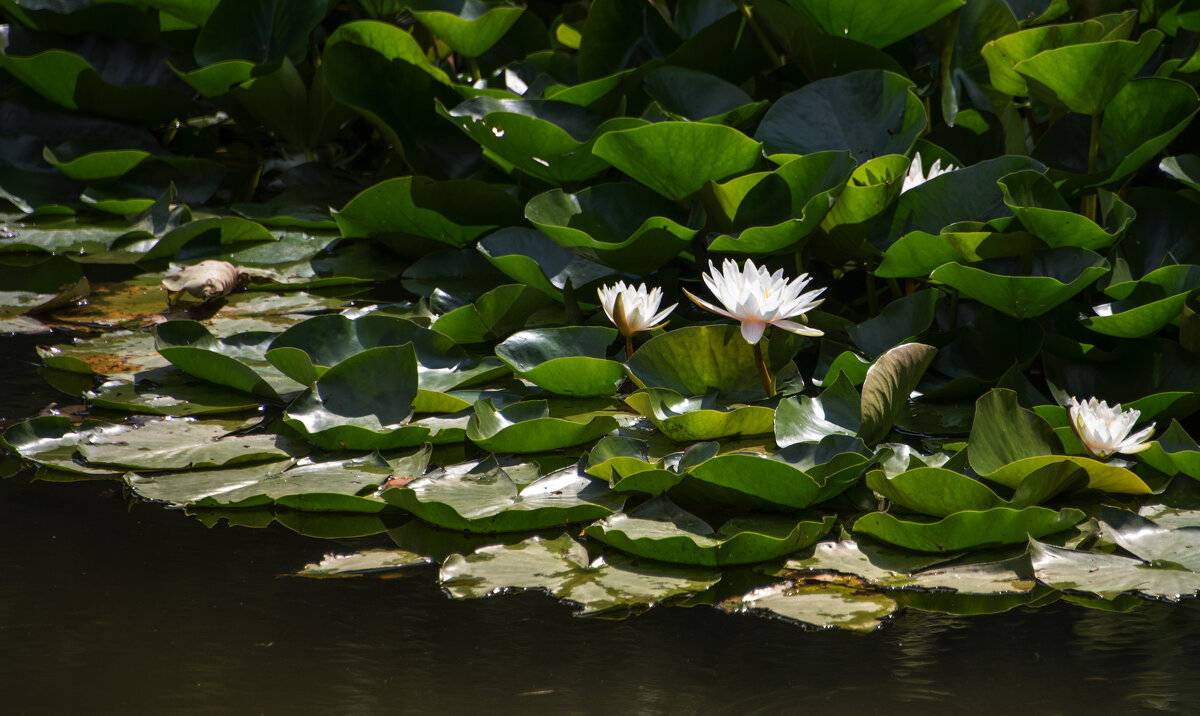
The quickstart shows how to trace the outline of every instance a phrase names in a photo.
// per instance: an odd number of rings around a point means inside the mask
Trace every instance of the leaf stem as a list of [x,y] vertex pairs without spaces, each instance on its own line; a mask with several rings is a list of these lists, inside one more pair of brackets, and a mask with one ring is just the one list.
[[632,337],[632,335],[626,335],[626,360],[630,359],[634,351]]
[[740,11],[746,19],[756,37],[771,61],[774,67],[782,67],[786,64],[779,52],[775,49],[754,17],[750,9],[744,0],[735,0]]
[[774,385],[766,364],[761,347],[761,340],[753,344],[753,350],[756,361],[760,379],[766,392],[768,398],[773,398],[775,395]]

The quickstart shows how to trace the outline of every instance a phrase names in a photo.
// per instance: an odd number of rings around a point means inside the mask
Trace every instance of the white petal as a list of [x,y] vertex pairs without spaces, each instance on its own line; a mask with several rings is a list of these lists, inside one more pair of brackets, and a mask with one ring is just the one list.
[[685,295],[697,305],[706,310],[726,317],[735,318],[731,313],[697,297],[686,289],[681,289]]
[[816,337],[824,335],[822,330],[812,328],[806,325],[788,320],[778,319],[771,322],[771,324],[788,331],[796,334]]
[[748,343],[753,344],[757,343],[762,337],[767,324],[760,321],[747,321],[745,320],[741,322],[741,332],[742,336]]

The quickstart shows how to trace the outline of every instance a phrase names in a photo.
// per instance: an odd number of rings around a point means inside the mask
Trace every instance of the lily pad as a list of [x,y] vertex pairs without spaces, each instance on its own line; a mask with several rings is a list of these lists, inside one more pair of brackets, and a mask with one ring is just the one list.
[[564,293],[568,284],[589,302],[591,290],[616,273],[612,268],[575,254],[557,243],[540,231],[523,227],[509,227],[495,232],[480,240],[478,249],[488,261],[515,281],[539,290],[555,300],[564,301]]
[[686,248],[699,229],[697,223],[677,206],[636,184],[598,184],[573,194],[556,189],[533,198],[526,207],[525,214],[531,222],[562,247],[583,258],[608,266],[638,274],[648,273],[674,258]]
[[529,401],[512,404],[497,410],[490,398],[476,403],[466,430],[466,437],[480,447],[494,453],[532,453],[558,449],[586,443],[616,429],[619,424],[610,414],[589,414],[567,417],[551,417],[547,401]]
[[765,610],[781,617],[821,628],[833,627],[865,632],[873,631],[881,626],[881,621],[897,610],[898,604],[889,596],[876,592],[866,592],[836,585],[801,584],[790,581],[755,589],[723,605],[730,610]]
[[838,372],[836,379],[825,386],[819,397],[802,396],[786,398],[776,407],[774,430],[776,442],[781,448],[801,442],[817,442],[830,435],[857,435],[861,427],[861,399],[857,391],[844,373]]
[[1058,511],[1034,506],[1016,510],[1005,506],[979,511],[959,511],[938,520],[901,519],[889,513],[877,512],[867,514],[854,522],[853,531],[857,534],[865,534],[895,545],[922,552],[943,552],[1022,543],[1031,537],[1041,537],[1068,529],[1084,520],[1086,515],[1078,509],[1066,508]]
[[379,513],[388,506],[375,494],[387,480],[398,477],[410,479],[423,473],[431,451],[426,447],[407,455],[385,459],[378,453],[348,457],[335,455],[282,462],[273,462],[257,466],[146,475],[130,473],[125,479],[130,488],[141,498],[192,508],[252,508],[272,504],[304,512]]
[[[761,145],[733,128],[706,123],[670,121],[608,133],[596,142],[593,153],[640,183],[673,200],[686,199],[697,193],[708,181],[719,181],[750,169],[762,155]],[[680,152],[679,147],[688,147],[688,152]]]
[[721,409],[716,406],[715,395],[687,398],[672,390],[664,388],[652,388],[639,391],[626,398],[625,402],[653,422],[664,435],[677,442],[693,442],[748,435],[757,435],[771,433],[774,425],[775,411],[768,407],[751,405],[737,406]]
[[603,482],[587,475],[576,466],[568,467],[524,485],[517,485],[493,457],[480,462],[450,467],[413,481],[400,488],[385,490],[382,499],[415,515],[423,520],[442,527],[479,533],[509,532],[556,527],[576,522],[586,522],[611,515],[621,509],[627,496],[611,492]]
[[1022,269],[1019,259],[1009,257],[985,260],[969,266],[957,263],[948,263],[938,268],[930,275],[931,279],[950,285],[964,295],[1017,318],[1035,317],[1044,314],[1078,293],[1109,270],[1109,264],[1104,258],[1088,250],[1070,247],[1033,252],[1029,270]]
[[[413,237],[428,239],[426,246],[448,245],[458,247],[466,245],[484,234],[501,226],[517,223],[520,218],[520,206],[509,187],[470,180],[437,181],[426,177],[403,177],[385,181],[366,189],[333,215],[344,237],[375,237],[405,253],[413,253]],[[472,201],[464,205],[462,198],[466,195],[472,196]]]
[[235,432],[248,426],[244,421],[200,421],[189,418],[153,419],[136,426],[116,426],[80,438],[77,448],[83,459],[92,464],[136,470],[172,470],[215,467],[276,460],[302,454],[303,446],[285,437],[268,434],[239,434]]
[[607,555],[590,562],[586,549],[570,537],[564,535],[552,540],[536,536],[514,545],[495,545],[483,547],[471,554],[451,556],[443,566],[439,575],[442,585],[455,598],[480,598],[515,589],[541,589],[555,597],[579,604],[583,615],[618,611],[640,611],[670,598],[703,591],[719,581],[719,575],[711,571],[631,560],[619,554]]
[[907,154],[926,125],[925,108],[912,90],[912,83],[902,76],[880,70],[862,70],[836,77],[818,80],[777,100],[767,112],[760,123],[756,136],[768,154],[788,153],[801,155],[830,150],[849,151],[859,163],[890,154]]
[[569,327],[528,330],[515,333],[495,347],[496,355],[518,375],[556,395],[587,397],[613,394],[625,377],[623,364],[606,359],[606,350],[616,337],[616,330],[602,327],[573,326]]
[[1038,580],[1056,589],[1089,592],[1105,598],[1114,598],[1122,593],[1138,591],[1148,596],[1174,601],[1200,592],[1200,574],[1187,570],[1167,567],[1161,568],[1146,564],[1140,560],[1109,554],[1065,549],[1030,539],[1030,552],[1032,563]]
[[[742,337],[737,325],[707,325],[679,328],[652,338],[640,347],[626,363],[630,375],[640,387],[667,388],[687,397],[716,394],[719,401],[753,401],[766,397],[757,373],[757,362],[751,347]],[[768,365],[778,384],[795,370],[790,360],[795,351],[793,339],[786,336],[773,335],[765,352]]]
[[731,519],[716,530],[696,516],[683,510],[663,495],[644,503],[629,513],[619,513],[587,527],[585,531],[588,536],[636,556],[668,562],[709,566],[718,566],[759,562],[795,551],[816,542],[832,528],[834,518],[827,516],[764,516],[750,515]]
[[398,346],[380,346],[357,353],[331,367],[288,407],[283,421],[314,443],[328,450],[361,450],[386,449],[419,445],[429,438],[430,428],[410,424],[419,383],[416,352],[411,343]]
[[608,119],[579,106],[562,101],[507,99],[479,96],[467,100],[448,111],[439,106],[438,111],[461,129],[490,154],[530,175],[553,185],[559,185],[591,179],[611,166],[605,157],[594,150],[598,142],[609,133],[644,125],[644,120],[628,117]]
[[300,390],[303,386],[280,372],[265,359],[266,348],[276,334],[260,331],[239,334],[222,340],[216,339],[205,326],[195,321],[175,320],[157,325],[154,330],[154,344],[160,354],[181,370],[198,378],[277,401],[282,395]]
[[869,368],[862,389],[859,436],[870,444],[884,437],[908,403],[909,396],[936,355],[937,349],[921,343],[907,343],[889,350],[878,358]]
[[1098,193],[1102,225],[1098,225],[1084,216],[1073,212],[1049,179],[1040,172],[1025,170],[1004,177],[998,182],[1004,194],[1006,204],[1028,230],[1052,248],[1071,246],[1098,251],[1113,244],[1136,217],[1136,211],[1111,192],[1101,189]]

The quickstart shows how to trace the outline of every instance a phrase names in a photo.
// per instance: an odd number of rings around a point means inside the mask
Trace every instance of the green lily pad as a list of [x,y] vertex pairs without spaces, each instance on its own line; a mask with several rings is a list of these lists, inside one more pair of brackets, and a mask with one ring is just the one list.
[[371,549],[349,554],[327,553],[321,561],[308,564],[294,576],[323,579],[330,578],[346,578],[373,575],[382,575],[409,568],[432,564],[433,560],[425,556],[402,550]]
[[953,471],[935,467],[925,467],[913,469],[891,477],[886,476],[882,470],[873,470],[867,473],[866,482],[871,489],[893,502],[915,512],[941,518],[963,511],[982,511],[1008,504],[980,481]]
[[[667,388],[687,397],[716,393],[718,400],[748,402],[766,397],[757,372],[757,365],[752,348],[742,337],[738,325],[720,325],[690,326],[669,331],[651,339],[641,346],[627,362],[626,366],[632,378],[640,387]],[[790,361],[796,343],[786,335],[771,336],[769,348],[764,353],[778,385],[795,369]]]
[[801,584],[789,581],[752,590],[741,597],[725,603],[726,610],[768,611],[783,618],[822,628],[833,627],[863,632],[869,632],[879,628],[882,620],[898,609],[896,601],[886,595],[876,592],[866,592],[836,585]]
[[588,454],[586,473],[608,481],[614,492],[636,492],[656,496],[670,490],[684,478],[680,470],[702,461],[716,454],[717,443],[703,443],[683,453],[674,453],[659,459],[651,459],[646,441],[620,436],[609,436],[601,439]]
[[680,472],[686,472],[686,478],[672,494],[689,502],[722,504],[775,511],[801,509],[836,496],[857,482],[871,456],[862,441],[849,436],[830,436],[815,444],[798,444],[767,455],[749,451],[724,453],[700,461],[685,454],[688,465],[680,460]]
[[629,513],[618,513],[587,527],[585,533],[596,540],[637,556],[667,562],[711,566],[754,563],[784,555],[815,543],[833,527],[833,517],[781,516],[764,516],[752,515],[730,519],[716,530],[696,516],[683,510],[663,495],[644,503]]
[[89,405],[111,410],[119,410],[136,413],[178,417],[251,411],[260,408],[260,401],[252,396],[199,380],[173,369],[142,372],[134,381],[110,380],[84,395]]
[[645,120],[629,117],[607,119],[580,106],[561,101],[508,99],[478,96],[467,100],[448,111],[439,106],[438,111],[492,155],[530,175],[553,185],[559,185],[591,179],[610,166],[609,161],[595,151],[595,146],[607,133],[642,126]]
[[[344,237],[376,237],[406,253],[412,253],[413,236],[428,239],[427,245],[447,244],[460,247],[501,226],[518,223],[521,209],[510,187],[471,180],[436,181],[428,178],[411,176],[387,180],[366,189],[333,215]],[[464,205],[462,196],[472,196],[472,201]]]
[[796,571],[805,572],[835,572],[858,577],[878,586],[908,586],[917,580],[908,575],[919,573],[929,568],[962,557],[961,553],[931,555],[926,553],[915,553],[898,549],[873,540],[860,543],[852,539],[843,539],[839,541],[821,541],[791,557],[776,576],[784,576]]
[[1103,227],[1073,211],[1044,174],[1026,170],[1008,175],[998,182],[1004,194],[1006,204],[1028,230],[1052,248],[1071,246],[1092,250],[1103,249],[1115,243],[1136,216],[1136,212],[1113,193],[1102,189],[1098,193]]
[[406,0],[404,4],[416,20],[430,30],[457,53],[472,58],[480,56],[498,42],[520,17],[525,8],[501,3],[490,3],[477,0]]
[[1131,19],[1132,13],[1117,14],[1113,13],[1075,23],[1031,27],[1002,36],[984,46],[981,53],[988,66],[991,84],[999,91],[1012,96],[1025,96],[1031,94],[1024,75],[1015,70],[1016,65],[1042,52],[1075,44],[1094,43],[1104,40],[1122,40],[1128,37],[1129,29],[1126,23]]
[[261,331],[247,332],[219,340],[203,325],[195,321],[175,320],[157,325],[154,330],[155,347],[161,355],[181,370],[198,378],[263,397],[278,400],[282,395],[300,390],[303,386],[280,372],[265,359],[266,348],[276,334]]
[[852,4],[835,0],[789,0],[789,4],[799,9],[814,21],[828,35],[842,36],[877,49],[887,47],[931,25],[964,5],[963,0],[919,0],[899,6],[884,0],[858,0]]
[[883,438],[906,407],[911,393],[937,353],[937,349],[921,343],[907,343],[891,349],[879,357],[868,369],[862,390],[859,436],[869,443],[873,443]]
[[578,255],[561,246],[542,232],[524,227],[507,227],[489,235],[479,242],[478,247],[481,254],[498,269],[516,281],[537,290],[558,301],[564,301],[564,291],[568,284],[589,302],[591,292],[604,280],[615,275],[614,269]]
[[781,448],[800,442],[817,442],[830,435],[857,436],[861,427],[861,398],[848,378],[839,371],[836,379],[827,384],[819,397],[802,396],[787,398],[780,402],[775,412],[774,430],[776,442]]
[[966,296],[1017,318],[1035,317],[1047,312],[1077,294],[1109,270],[1109,264],[1104,258],[1088,250],[1070,247],[1033,252],[1030,270],[1023,270],[1017,258],[988,259],[969,266],[957,263],[945,264],[934,271],[929,278],[951,286]]
[[134,426],[116,426],[80,438],[77,448],[83,459],[92,464],[136,470],[173,470],[224,466],[275,460],[293,457],[302,447],[293,440],[270,434],[240,435],[233,432],[246,427],[245,421],[199,421],[189,418],[180,419],[167,418],[153,420]]
[[1056,589],[1089,592],[1105,598],[1113,598],[1125,592],[1140,592],[1148,596],[1174,601],[1200,592],[1200,574],[1188,570],[1148,565],[1140,560],[1109,554],[1064,549],[1030,539],[1030,552],[1032,563],[1038,580]]
[[1125,510],[1103,506],[1100,517],[1100,524],[1104,538],[1115,543],[1138,558],[1157,566],[1170,566],[1200,573],[1200,531],[1189,528],[1165,528],[1146,518]]
[[510,532],[557,527],[572,523],[590,521],[611,515],[621,509],[627,496],[611,492],[604,483],[583,473],[578,466],[568,467],[524,485],[517,485],[505,470],[492,457],[481,462],[449,467],[439,472],[417,479],[399,488],[384,491],[383,498],[389,503],[410,512],[425,521],[442,527],[478,533]]
[[557,395],[588,397],[614,394],[625,376],[622,363],[606,359],[606,350],[616,337],[616,330],[602,327],[568,326],[569,327],[528,330],[515,333],[496,346],[496,355],[518,375],[546,390]]
[[647,73],[643,80],[645,90],[664,110],[679,119],[737,126],[753,119],[767,107],[767,101],[756,102],[740,88],[712,74],[682,67],[662,66]]
[[588,414],[564,418],[551,416],[547,401],[530,401],[515,403],[497,410],[489,398],[476,403],[466,430],[466,437],[480,447],[494,453],[532,453],[559,449],[589,442],[617,428],[617,421],[609,414]]
[[625,402],[651,421],[667,437],[677,442],[695,442],[747,435],[756,435],[772,433],[776,411],[764,406],[745,405],[718,409],[714,395],[703,397],[685,397],[672,390],[664,388],[652,388],[639,391],[625,398]]
[[1020,406],[1017,393],[1008,389],[993,389],[978,399],[969,442],[969,457],[972,467],[981,474],[992,473],[1011,463],[1028,458],[1053,455],[1059,443],[1052,427],[1039,415]]
[[1200,481],[1200,446],[1176,420],[1172,420],[1170,426],[1153,441],[1148,449],[1139,454],[1139,458],[1159,470],[1167,474],[1181,473]]
[[777,100],[762,118],[756,136],[768,154],[788,153],[801,155],[830,150],[850,152],[859,163],[890,154],[907,154],[927,123],[924,107],[912,90],[913,85],[906,77],[879,70],[862,70],[835,77],[818,80]]
[[938,520],[901,519],[891,514],[879,512],[870,513],[858,519],[853,526],[855,534],[865,534],[895,545],[922,552],[942,552],[1023,543],[1031,537],[1041,537],[1068,529],[1084,520],[1086,515],[1078,509],[1066,508],[1059,511],[1034,506],[1017,510],[1006,507],[999,507],[980,511],[960,511]]
[[[733,128],[705,123],[668,121],[609,133],[601,137],[594,146],[593,153],[640,183],[673,200],[681,200],[693,196],[709,181],[719,181],[750,169],[762,155],[761,145]],[[679,147],[688,147],[690,151],[680,152]]]
[[485,380],[507,372],[496,360],[488,359],[477,362],[446,336],[405,319],[382,315],[368,314],[352,319],[342,315],[317,316],[289,328],[271,342],[266,358],[280,370],[298,382],[309,385],[325,374],[329,368],[362,351],[383,346],[397,346],[411,342],[417,355],[419,384],[422,391],[444,392]]
[[416,352],[411,343],[398,346],[380,346],[354,354],[330,368],[288,407],[283,421],[315,444],[329,450],[361,450],[386,449],[419,445],[429,438],[431,429],[410,423],[419,383]]
[[250,508],[273,504],[293,510],[309,512],[378,513],[388,506],[375,494],[387,480],[397,477],[410,479],[423,473],[430,456],[430,449],[426,447],[407,455],[386,459],[378,453],[348,457],[336,455],[220,470],[198,470],[150,475],[130,473],[124,478],[131,489],[144,499],[193,508]]
[[198,64],[205,65],[232,59],[250,60],[260,64],[279,62],[286,57],[298,64],[306,57],[309,40],[309,35],[324,17],[328,7],[324,2],[297,7],[285,0],[247,0],[239,3],[217,3],[207,18],[196,40],[195,54]]
[[544,294],[530,287],[518,284],[510,284],[495,288],[482,295],[474,303],[456,308],[438,317],[429,327],[461,345],[499,340],[524,327],[527,320],[535,311],[550,303],[550,299]]
[[122,427],[88,418],[76,426],[66,416],[42,416],[18,423],[6,429],[0,438],[0,443],[8,450],[40,466],[74,475],[100,479],[119,478],[124,470],[91,465],[77,458],[77,446],[81,441],[109,430],[116,430]]
[[1076,44],[1045,50],[1013,65],[1012,69],[1024,77],[1030,93],[1044,100],[1066,108],[1072,112],[1089,115],[1099,114],[1149,59],[1163,39],[1162,33],[1152,29],[1142,34],[1136,42],[1117,40]]
[[455,598],[480,598],[515,589],[544,590],[553,596],[580,605],[582,614],[641,611],[665,600],[691,593],[701,592],[719,581],[719,575],[712,571],[632,560],[619,554],[607,555],[590,562],[587,550],[569,536],[564,535],[552,540],[536,536],[514,545],[494,545],[483,547],[468,555],[453,555],[444,563],[439,576],[443,587]]
[[1034,156],[1051,167],[1052,176],[1066,190],[1080,190],[1124,179],[1152,160],[1189,125],[1199,108],[1196,92],[1191,86],[1175,80],[1155,77],[1144,77],[1127,82],[1105,109],[1101,120],[1095,171],[1089,171],[1087,147],[1091,129],[1087,118],[1079,115],[1069,115],[1048,129],[1035,148]]
[[1047,455],[1016,460],[992,472],[980,472],[980,476],[990,481],[1014,488],[1030,475],[1036,471],[1051,465],[1069,463],[1083,470],[1087,476],[1087,488],[1099,491],[1122,494],[1145,495],[1153,493],[1150,486],[1129,469],[1112,463],[1106,463],[1077,455]]
[[686,248],[700,227],[691,228],[696,222],[677,206],[636,184],[598,184],[571,195],[556,189],[533,198],[526,207],[525,214],[531,222],[562,247],[583,258],[622,270],[640,274],[650,272],[674,258]]
[[847,327],[846,332],[854,342],[867,356],[878,357],[891,348],[915,338],[932,326],[936,310],[942,294],[934,290],[922,290],[888,303],[878,315],[857,325]]
[[1117,300],[1111,303],[1094,306],[1097,316],[1085,318],[1083,324],[1098,333],[1124,338],[1141,338],[1155,333],[1170,323],[1180,320],[1182,309],[1191,296],[1195,295],[1200,284],[1200,265],[1172,265],[1157,269],[1138,280],[1113,283],[1104,292]]
[[799,248],[799,243],[815,230],[838,198],[854,166],[854,161],[847,152],[819,152],[791,160],[772,172],[749,174],[712,187],[713,195],[724,213],[728,232],[714,237],[708,251],[759,254]]
[[892,154],[873,158],[858,165],[852,172],[836,202],[822,220],[821,227],[828,233],[865,222],[880,214],[899,196],[910,162],[907,156]]

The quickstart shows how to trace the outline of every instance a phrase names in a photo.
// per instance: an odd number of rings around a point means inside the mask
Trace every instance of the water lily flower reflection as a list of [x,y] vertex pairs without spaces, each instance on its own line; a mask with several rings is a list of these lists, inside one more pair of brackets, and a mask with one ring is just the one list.
[[1088,453],[1094,457],[1104,459],[1118,452],[1128,454],[1140,452],[1150,447],[1151,442],[1142,442],[1153,433],[1154,423],[1130,437],[1129,433],[1141,415],[1139,410],[1122,410],[1119,404],[1110,407],[1103,401],[1097,401],[1094,397],[1081,403],[1071,396],[1068,402],[1068,415],[1072,429]]
[[657,287],[648,291],[644,283],[635,288],[632,284],[628,285],[619,280],[616,284],[599,288],[598,293],[603,309],[609,319],[627,339],[627,354],[632,354],[632,336],[639,331],[651,330],[661,325],[678,304],[673,304],[660,312],[658,309],[662,299],[662,289]]
[[720,272],[710,260],[710,273],[703,275],[704,282],[725,308],[720,308],[697,297],[685,289],[684,293],[700,307],[717,314],[738,320],[741,324],[741,335],[748,343],[756,345],[763,335],[767,325],[772,325],[800,335],[821,336],[824,332],[788,319],[805,314],[824,301],[817,298],[825,289],[821,288],[801,294],[810,281],[809,274],[804,274],[790,281],[784,277],[782,269],[770,274],[766,268],[756,267],[752,260],[747,260],[740,271],[734,260],[725,259]]
[[924,173],[921,155],[918,151],[912,160],[902,184],[901,193],[908,191],[940,175],[953,171],[958,167],[949,163],[945,168],[941,168],[941,159],[935,160],[928,170],[928,174]]

